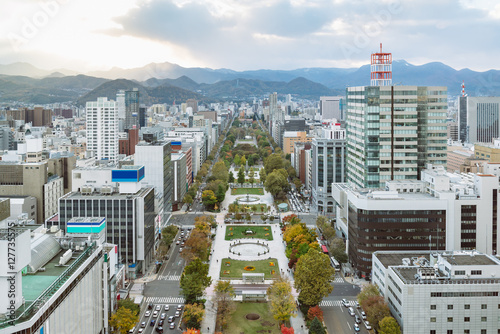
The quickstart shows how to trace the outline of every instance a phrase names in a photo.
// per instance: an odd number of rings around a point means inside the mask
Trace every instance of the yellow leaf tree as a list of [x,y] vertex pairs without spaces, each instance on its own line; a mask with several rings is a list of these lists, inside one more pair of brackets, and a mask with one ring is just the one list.
[[273,315],[274,319],[278,321],[280,324],[285,322],[289,320],[291,316],[293,317],[297,316],[293,312],[296,308],[294,299],[291,293],[292,288],[290,283],[285,277],[281,277],[274,281],[272,285],[268,288],[267,292],[269,303],[269,307],[270,311]]
[[138,320],[138,316],[133,314],[131,310],[125,307],[120,307],[115,314],[112,315],[110,321],[110,325],[117,330],[120,334],[125,334],[134,327]]

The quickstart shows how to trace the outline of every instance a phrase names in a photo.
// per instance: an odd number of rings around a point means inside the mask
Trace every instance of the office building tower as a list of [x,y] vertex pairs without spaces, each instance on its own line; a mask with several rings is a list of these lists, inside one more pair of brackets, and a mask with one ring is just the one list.
[[116,102],[105,97],[100,97],[97,101],[87,102],[86,106],[87,126],[87,150],[98,160],[105,160],[116,164],[118,157],[118,114]]
[[193,99],[188,99],[186,102],[186,108],[188,108],[190,107],[192,111],[192,114],[196,114],[198,111],[198,104],[197,100]]
[[124,130],[134,128],[134,126],[139,129],[139,115],[140,109],[139,100],[140,94],[138,89],[135,88],[131,91],[125,91],[125,113]]
[[314,138],[311,143],[312,159],[312,205],[321,215],[333,215],[335,206],[331,193],[331,189],[332,183],[340,183],[345,182],[346,162],[346,133],[345,129],[340,128],[340,125],[333,125],[328,128],[322,129],[322,134],[320,138]]
[[344,98],[340,96],[320,96],[320,114],[322,120],[330,120],[334,119],[339,120],[344,120],[343,102]]
[[447,139],[447,92],[446,87],[387,86],[347,87],[347,106],[346,117],[348,165],[347,170],[347,179],[350,184],[364,188],[377,188],[384,187],[386,180],[417,180],[426,163],[446,166]]
[[173,166],[171,158],[171,152],[172,150],[170,140],[163,142],[155,142],[151,143],[145,142],[141,142],[136,146],[135,151],[134,163],[145,167],[146,172],[143,182],[148,185],[154,187],[155,191],[155,206],[159,215],[162,217],[162,224],[167,219],[172,209],[172,200],[174,188],[173,173]]
[[477,143],[491,143],[494,138],[500,138],[500,97],[479,97],[461,96],[458,103],[459,107],[459,135],[461,141],[474,144]]
[[427,251],[378,251],[373,254],[373,265],[374,269],[373,282],[379,289],[390,309],[392,315],[397,321],[405,334],[478,333],[500,333],[500,325],[498,319],[500,280],[500,262],[497,257],[475,251]]

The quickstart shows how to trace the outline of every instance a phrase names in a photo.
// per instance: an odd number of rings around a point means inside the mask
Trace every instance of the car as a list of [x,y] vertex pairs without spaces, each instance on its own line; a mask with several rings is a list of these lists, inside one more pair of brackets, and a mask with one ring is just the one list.
[[355,305],[357,309],[360,309],[361,308],[359,303],[356,301],[355,300]]
[[163,333],[163,327],[160,326],[155,329],[157,333]]
[[361,318],[357,315],[355,315],[355,322],[356,324],[360,324],[361,322]]
[[151,315],[151,311],[146,311],[145,313],[145,317],[149,317]]
[[175,313],[175,317],[177,318],[180,317],[180,311],[176,311]]
[[148,306],[149,311],[150,310],[153,309],[153,305],[151,302]]
[[159,319],[158,326],[163,326],[164,322],[165,321],[161,319],[160,321]]
[[356,322],[354,325],[354,330],[357,332],[361,331],[360,330],[360,328],[358,324]]
[[166,314],[164,313],[162,313],[160,317],[161,320],[164,320],[166,318]]
[[180,235],[178,238],[179,242],[182,238]]
[[128,333],[131,334],[135,332],[135,327],[131,328],[133,329],[130,329]]
[[138,333],[143,333],[144,331],[143,327],[142,329],[141,327],[138,331]]
[[181,245],[181,247],[184,247],[185,246],[185,242],[182,242]]
[[365,320],[367,319],[366,314],[364,311],[361,311],[361,317],[364,321]]
[[176,242],[176,245],[179,245],[180,243],[180,241],[178,239]]
[[156,322],[155,319],[152,319],[150,322],[150,326],[154,327]]
[[165,311],[169,311],[169,305],[165,305],[164,308]]
[[342,299],[341,302],[343,306],[348,307],[349,307],[349,304],[347,300],[346,299]]
[[364,324],[367,330],[371,330],[372,328],[371,323],[370,325],[369,321],[365,321]]
[[183,247],[179,248],[179,253],[182,253],[183,248],[181,248]]
[[171,329],[175,329],[175,324],[173,321],[171,324],[170,322],[169,328]]
[[178,304],[176,310],[179,311],[183,310],[182,309],[182,305],[179,304],[179,306]]
[[173,316],[169,316],[168,321],[170,323],[172,323],[175,319],[175,317]]
[[356,315],[355,314],[354,309],[351,307],[348,308],[348,313],[352,316]]
[[146,322],[142,322],[141,324],[141,328],[145,328],[146,326]]
[[158,317],[158,313],[159,315],[158,311],[155,311],[153,312],[153,316],[154,318]]
[[160,311],[161,309],[161,305],[157,305],[155,309],[156,311]]

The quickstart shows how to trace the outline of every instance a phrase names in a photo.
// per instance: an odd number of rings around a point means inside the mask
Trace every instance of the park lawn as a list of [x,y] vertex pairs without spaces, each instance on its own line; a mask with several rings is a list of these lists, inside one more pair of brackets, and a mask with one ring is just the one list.
[[[236,302],[236,310],[232,315],[228,323],[228,327],[222,332],[229,334],[237,334],[241,333],[250,334],[259,334],[264,333],[277,334],[281,333],[277,326],[278,324],[270,312],[267,303],[243,302]],[[256,320],[248,320],[244,317],[250,313],[260,314],[260,319]]]
[[[244,225],[243,226],[237,225],[228,225],[226,228],[225,240],[229,240],[246,238],[253,239],[255,238],[260,239],[273,240],[272,230],[270,226],[266,226]],[[245,233],[248,229],[254,232],[254,234],[248,235]]]
[[247,204],[249,205],[243,204],[237,204],[236,206],[239,210],[242,215],[245,215],[245,213],[241,213],[242,209],[242,208],[249,207],[251,208],[251,211],[253,211],[253,206],[255,205],[257,209],[256,212],[258,212],[263,213],[267,211],[267,205],[265,204]]
[[[242,279],[242,273],[265,273],[265,279],[271,279],[275,276],[279,276],[279,266],[276,258],[272,258],[264,260],[256,260],[250,261],[246,260],[236,260],[225,258],[223,258],[221,264],[220,278],[229,278]],[[243,269],[247,266],[254,266],[256,270],[248,271]],[[271,270],[275,270],[275,274],[271,274]],[[273,266],[270,265],[271,261],[275,265]],[[226,262],[230,262],[228,266]]]
[[231,195],[246,195],[247,193],[250,195],[264,195],[264,193],[263,188],[232,188],[231,193]]

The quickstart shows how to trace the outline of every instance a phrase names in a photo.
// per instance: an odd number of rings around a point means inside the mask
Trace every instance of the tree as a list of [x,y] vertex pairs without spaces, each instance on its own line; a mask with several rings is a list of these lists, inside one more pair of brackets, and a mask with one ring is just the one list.
[[213,208],[214,206],[217,202],[217,198],[212,190],[204,190],[202,194],[202,201],[206,208]]
[[314,318],[311,322],[311,324],[309,328],[309,334],[326,334],[325,328],[319,320],[318,318]]
[[133,312],[128,308],[124,307],[120,307],[115,314],[112,315],[110,321],[110,325],[120,332],[120,334],[126,334],[131,329],[132,329],[139,319],[138,315],[133,314]]
[[297,315],[292,313],[296,308],[294,299],[291,293],[292,289],[290,282],[284,277],[280,277],[272,283],[269,287],[267,291],[268,301],[270,311],[273,315],[274,319],[278,321],[278,323],[283,323],[289,320],[291,316],[295,317]]
[[185,334],[201,334],[201,331],[199,329],[195,329],[189,328],[187,330],[182,333]]
[[[339,238],[334,238],[332,242],[330,247],[330,251],[331,255],[335,257],[335,259],[341,263],[345,263],[348,261],[348,257],[345,251],[345,245],[343,240]],[[328,226],[329,227],[325,228],[325,232],[328,231],[333,230],[333,233],[335,233],[332,227]],[[331,238],[326,238],[329,239]]]
[[226,191],[226,188],[221,182],[218,186],[217,193],[216,191],[216,196],[218,203],[220,203],[224,200]]
[[124,307],[130,309],[134,315],[139,315],[140,309],[139,305],[135,304],[133,300],[129,298],[124,298],[126,299],[120,299],[118,302],[118,308]]
[[197,257],[203,261],[208,261],[208,252],[210,248],[211,243],[209,238],[210,232],[210,227],[207,223],[207,226],[202,228],[196,228],[191,232],[189,238],[185,241],[185,246],[181,255],[183,259],[185,259],[187,264],[188,264]]
[[362,306],[365,311],[367,316],[367,320],[373,325],[373,327],[377,332],[379,329],[379,322],[384,318],[390,315],[390,311],[382,296],[371,296],[365,300]]
[[366,299],[373,296],[380,296],[380,293],[377,285],[372,284],[368,284],[363,286],[360,292],[357,296],[357,301],[362,307]]
[[236,166],[239,166],[241,162],[241,158],[237,153],[234,157],[233,162]]
[[293,182],[295,186],[295,187],[300,194],[301,188],[302,190],[303,185],[300,179],[299,178],[295,178],[294,177]]
[[201,324],[205,311],[203,305],[194,303],[196,304],[187,304],[185,307],[183,314],[182,321],[188,329],[189,328],[199,329],[201,328]]
[[245,168],[241,167],[238,172],[238,183],[243,184],[245,181],[245,176],[244,169]]
[[185,298],[185,299],[188,304],[193,303],[200,297],[203,295],[205,288],[209,286],[212,281],[210,276],[208,276],[209,265],[203,263],[199,258],[195,258],[190,264],[185,267],[184,271],[181,276],[180,282],[181,292]]
[[236,310],[236,306],[233,300],[235,296],[234,289],[229,281],[225,281],[219,280],[216,285],[214,291],[215,292],[213,301],[217,308],[217,319],[222,328],[226,326],[229,316]]
[[273,172],[266,176],[265,187],[266,191],[270,192],[274,197],[276,197],[280,191],[288,186],[287,180],[283,175],[283,174],[277,171],[273,171]]
[[396,320],[396,319],[390,316],[387,316],[382,319],[379,323],[379,328],[380,326],[379,333],[382,334],[401,334],[401,330],[399,325]]
[[226,167],[226,166],[223,161],[220,160],[219,162],[215,163],[212,169],[212,174],[215,178],[224,182],[225,183],[229,182],[228,181],[229,175],[228,170]]
[[323,321],[323,312],[319,306],[317,304],[316,306],[309,308],[307,315],[308,320],[313,320],[314,318],[318,318],[318,320]]
[[275,169],[279,169],[283,168],[283,160],[280,154],[274,153],[273,153],[265,160],[264,165],[266,173],[269,174],[275,170]]
[[232,171],[231,171],[227,174],[229,175],[228,178],[228,182],[230,183],[234,183],[234,175]]
[[255,184],[255,179],[253,175],[252,174],[249,178],[248,182],[252,185],[252,189],[253,187],[254,182]]
[[294,334],[294,330],[291,326],[290,328],[287,327],[283,324],[282,323],[280,330],[281,330],[281,334]]
[[329,257],[314,248],[310,248],[307,253],[300,257],[296,264],[295,277],[295,286],[299,293],[298,299],[300,303],[309,306],[317,305],[321,302],[322,298],[329,295],[334,288],[329,284],[331,283],[335,277],[335,269],[331,267]]
[[183,199],[183,202],[188,204],[192,204],[193,203],[193,199],[191,195],[190,194],[186,194]]
[[245,155],[243,155],[240,160],[241,167],[242,166],[246,166],[247,159],[246,159]]

